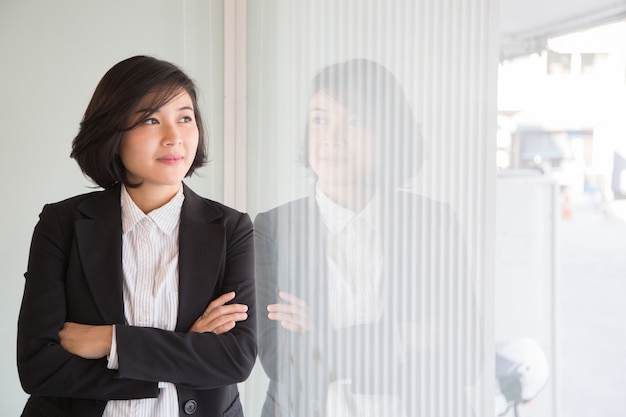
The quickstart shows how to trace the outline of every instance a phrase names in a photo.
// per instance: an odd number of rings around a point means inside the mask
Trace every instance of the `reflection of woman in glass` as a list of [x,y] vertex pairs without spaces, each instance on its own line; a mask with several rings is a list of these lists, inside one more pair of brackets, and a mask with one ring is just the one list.
[[264,416],[449,416],[467,415],[463,389],[473,371],[470,337],[473,331],[472,300],[465,273],[462,242],[453,214],[444,205],[398,189],[419,170],[422,148],[418,127],[397,80],[383,67],[369,60],[354,60],[327,67],[314,78],[307,128],[306,161],[317,177],[314,194],[258,215],[255,224],[261,362],[271,381],[263,411]]
[[71,151],[84,173],[105,190],[85,194],[45,206],[33,235],[18,328],[18,369],[23,387],[30,395],[23,416],[135,417],[243,415],[236,384],[248,376],[256,359],[256,327],[253,313],[255,296],[252,225],[249,216],[199,196],[182,182],[206,161],[205,136],[194,83],[177,66],[154,58],[138,56],[120,62],[107,72],[96,88]]

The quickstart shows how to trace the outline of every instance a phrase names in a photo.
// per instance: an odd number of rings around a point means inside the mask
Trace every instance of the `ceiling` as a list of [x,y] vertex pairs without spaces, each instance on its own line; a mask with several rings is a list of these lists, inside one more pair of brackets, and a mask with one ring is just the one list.
[[626,19],[626,0],[500,0],[500,60],[507,59],[540,51],[544,49],[548,38],[566,34],[621,19]]

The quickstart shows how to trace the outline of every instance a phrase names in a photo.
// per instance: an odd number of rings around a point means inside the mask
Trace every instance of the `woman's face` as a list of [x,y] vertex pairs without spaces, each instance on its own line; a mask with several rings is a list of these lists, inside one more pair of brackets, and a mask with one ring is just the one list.
[[121,160],[126,170],[128,180],[132,183],[142,183],[141,188],[166,187],[177,189],[191,167],[196,154],[199,138],[199,133],[194,114],[193,102],[188,93],[183,90],[167,103],[144,118],[146,108],[150,104],[151,94],[144,98],[129,121],[131,125],[142,119],[141,123],[123,134],[119,151]]
[[310,99],[308,126],[308,162],[318,178],[318,184],[322,186],[372,186],[376,169],[376,150],[377,142],[374,131],[364,126],[365,122],[339,102],[323,92],[318,92]]

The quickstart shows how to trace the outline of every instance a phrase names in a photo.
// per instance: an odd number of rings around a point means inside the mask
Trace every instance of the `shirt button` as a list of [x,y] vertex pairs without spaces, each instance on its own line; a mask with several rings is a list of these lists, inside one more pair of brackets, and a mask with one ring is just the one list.
[[185,402],[184,407],[184,412],[189,415],[194,414],[197,409],[197,402],[194,400],[189,400]]

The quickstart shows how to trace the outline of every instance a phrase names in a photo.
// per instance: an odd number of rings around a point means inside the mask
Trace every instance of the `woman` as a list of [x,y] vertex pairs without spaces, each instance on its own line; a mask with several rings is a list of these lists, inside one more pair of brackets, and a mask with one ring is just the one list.
[[88,106],[71,151],[83,172],[103,189],[45,206],[34,230],[18,327],[18,370],[24,390],[31,394],[23,416],[165,416],[184,415],[207,416],[243,416],[236,383],[246,380],[255,362],[256,342],[252,225],[249,216],[194,194],[182,181],[206,162],[205,137],[194,83],[176,65],[150,57],[136,55],[113,66],[100,81]]
[[399,189],[420,169],[422,146],[418,125],[397,80],[382,66],[372,61],[357,59],[325,67],[314,79],[306,134],[306,162],[316,176],[315,191],[308,197],[284,205],[256,216],[255,231],[259,317],[260,359],[270,380],[263,416],[452,416],[469,415],[463,391],[475,373],[473,334],[476,317],[467,277],[462,240],[455,219],[448,206]]

